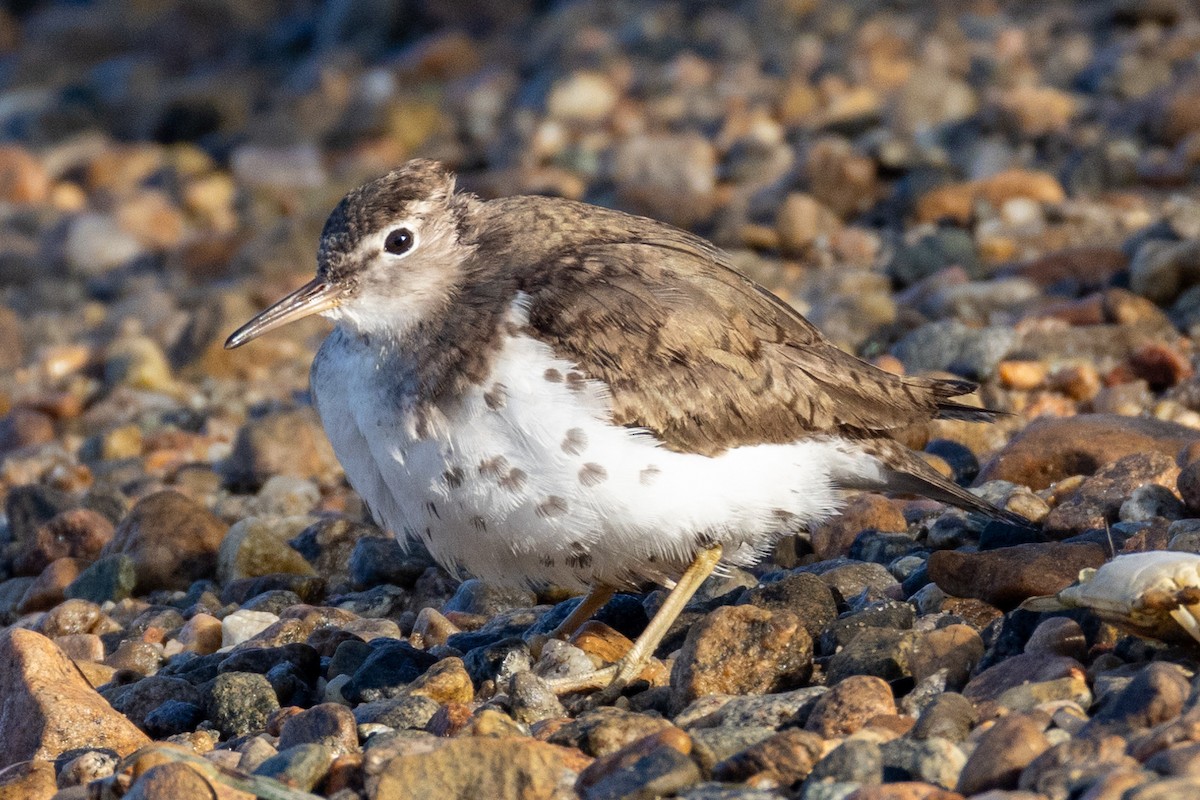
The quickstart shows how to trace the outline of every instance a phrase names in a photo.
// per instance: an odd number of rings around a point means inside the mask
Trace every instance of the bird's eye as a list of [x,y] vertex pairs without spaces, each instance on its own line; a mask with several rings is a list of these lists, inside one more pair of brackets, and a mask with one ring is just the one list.
[[384,246],[385,251],[394,255],[402,255],[408,252],[415,244],[415,235],[410,229],[401,227],[390,231],[385,239]]

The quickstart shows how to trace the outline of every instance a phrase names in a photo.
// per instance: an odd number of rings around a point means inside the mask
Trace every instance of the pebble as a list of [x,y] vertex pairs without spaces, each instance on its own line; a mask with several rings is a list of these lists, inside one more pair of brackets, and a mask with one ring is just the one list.
[[823,560],[847,555],[856,537],[866,529],[885,532],[907,532],[908,526],[901,510],[896,503],[880,495],[863,493],[850,498],[839,514],[815,527],[811,533],[813,552]]
[[889,682],[911,677],[910,661],[914,638],[914,633],[881,628],[866,628],[829,659],[826,669],[827,680],[836,683],[852,676],[874,676]]
[[274,412],[246,424],[239,432],[228,461],[224,467],[231,480],[261,487],[273,476],[282,475],[327,482],[341,475],[341,468],[313,410],[305,407],[299,410]]
[[252,639],[279,621],[279,617],[268,612],[240,610],[232,613],[221,620],[221,648],[232,647]]
[[830,751],[814,766],[810,776],[811,781],[832,781],[843,783],[873,785],[881,783],[883,779],[883,757],[878,743],[867,739],[848,738],[839,745]]
[[1101,468],[1129,455],[1159,453],[1173,458],[1186,446],[1200,436],[1196,430],[1172,423],[1154,419],[1136,419],[1106,414],[1082,414],[1066,418],[1041,417],[1030,424],[982,468],[978,481],[1003,480],[1024,485],[1036,490],[1045,489],[1055,482],[1078,474],[1091,475]]
[[312,791],[325,777],[329,770],[334,756],[330,749],[319,744],[305,743],[286,748],[262,762],[253,770],[253,774],[275,779],[286,786],[303,791]]
[[819,734],[825,739],[852,734],[874,717],[896,714],[896,707],[890,686],[883,680],[874,676],[856,675],[841,680],[819,699],[805,723],[805,729]]
[[792,785],[807,777],[821,756],[823,745],[823,736],[810,732],[792,728],[780,732],[715,765],[712,770],[715,779],[727,781],[743,781],[754,778],[758,780],[769,779],[780,785]]
[[561,795],[573,786],[578,775],[587,765],[588,760],[568,749],[541,742],[516,738],[484,739],[467,737],[452,740],[430,752],[402,755],[387,761],[378,776],[376,792],[377,796],[406,800],[429,800],[432,787],[438,787],[438,797],[452,797],[471,795],[486,797],[524,796],[549,798]]
[[137,502],[117,527],[112,538],[102,551],[105,556],[124,555],[131,559],[137,576],[137,592],[157,589],[186,589],[194,581],[215,575],[217,550],[229,527],[204,508],[183,495],[172,491],[163,491],[148,496]]
[[68,587],[80,574],[84,568],[83,562],[79,559],[64,557],[55,560],[46,566],[27,588],[24,595],[17,605],[17,610],[22,613],[47,610],[62,602],[65,598],[65,592]]
[[20,574],[35,575],[56,559],[66,557],[76,558],[86,562],[94,561],[113,535],[114,528],[111,522],[99,513],[84,507],[62,512],[39,527],[30,541],[23,542],[24,548],[15,558],[14,567]]
[[125,756],[150,740],[127,719],[115,711],[84,679],[76,668],[49,639],[31,631],[9,628],[0,633],[0,737],[5,743],[0,760],[0,769],[30,759],[55,759],[63,753],[78,748],[106,748]]
[[748,604],[771,612],[786,611],[796,614],[812,639],[817,639],[825,628],[837,617],[837,607],[829,586],[817,576],[803,572],[792,572],[780,580],[760,585],[746,591],[739,600],[738,604]]
[[672,703],[680,710],[698,697],[708,694],[760,694],[796,688],[808,678],[812,669],[812,641],[797,615],[788,611],[770,611],[752,606],[724,606],[712,612],[691,629],[671,671]]
[[952,692],[945,692],[932,699],[922,711],[911,732],[913,739],[922,739],[936,737],[955,742],[963,742],[977,722],[979,717],[974,704],[962,695]]
[[595,761],[580,774],[574,788],[586,799],[613,797],[646,796],[659,796],[675,794],[699,782],[701,775],[697,764],[690,758],[691,744],[689,737],[678,730],[670,729],[638,740],[617,751]]
[[64,596],[68,598],[87,600],[95,603],[118,602],[132,596],[138,582],[137,562],[126,554],[115,554],[101,557],[84,569],[64,590]]
[[988,668],[974,676],[963,689],[962,694],[974,702],[997,699],[1006,691],[1024,684],[1056,680],[1084,674],[1081,664],[1071,658],[1040,653],[1025,653],[1008,659]]
[[63,247],[66,263],[71,272],[82,277],[95,277],[120,267],[144,255],[146,251],[136,237],[124,231],[112,216],[99,213],[86,213],[78,216],[67,229]]
[[279,708],[279,703],[269,681],[262,675],[245,672],[226,672],[216,676],[205,698],[207,716],[223,737],[239,736],[261,729],[265,726],[268,715]]
[[685,227],[707,218],[714,208],[717,173],[717,155],[711,142],[698,134],[665,134],[631,136],[618,145],[612,157],[612,177],[620,203],[631,211]]
[[1030,597],[1055,594],[1075,582],[1081,569],[1098,567],[1107,561],[1109,555],[1103,546],[1087,543],[1052,543],[1024,544],[976,553],[953,550],[940,550],[931,555],[928,563],[930,579],[949,595],[981,599],[1002,609],[1011,608]]
[[936,737],[921,739],[898,738],[880,745],[885,781],[921,781],[950,790],[958,783],[961,772],[965,765],[967,758],[953,742]]
[[237,580],[279,574],[314,575],[315,571],[305,557],[288,545],[288,541],[309,526],[312,521],[309,517],[260,517],[243,518],[231,527],[220,542],[217,554],[216,575],[221,582],[227,584]]
[[1024,714],[1014,713],[1001,718],[980,737],[960,774],[956,789],[963,795],[973,795],[995,789],[1015,789],[1021,772],[1052,745],[1043,732],[1043,726]]
[[1065,192],[1056,179],[1048,174],[1035,171],[1014,169],[1001,172],[984,179],[960,184],[951,184],[935,189],[918,199],[916,211],[919,221],[934,222],[948,218],[961,223],[967,223],[974,215],[976,203],[983,201],[998,210],[1012,199],[1025,198],[1041,204],[1060,204],[1065,198]]
[[598,758],[608,756],[643,738],[675,727],[661,717],[643,716],[613,707],[602,707],[582,713],[561,727],[546,740],[552,743],[577,748],[587,755]]
[[296,745],[307,744],[317,744],[328,748],[332,757],[359,752],[356,718],[349,708],[337,704],[323,703],[290,717],[284,722],[279,735],[279,749],[283,751]]

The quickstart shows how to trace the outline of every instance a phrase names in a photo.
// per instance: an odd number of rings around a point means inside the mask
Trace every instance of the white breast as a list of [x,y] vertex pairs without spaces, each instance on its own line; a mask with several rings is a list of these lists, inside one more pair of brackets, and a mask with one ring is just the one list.
[[[353,337],[335,332],[322,348],[313,369],[313,389],[324,426],[352,485],[365,499],[381,524],[403,537],[420,538],[443,566],[495,582],[584,586],[600,580],[615,584],[675,578],[699,548],[715,543],[725,544],[728,563],[749,564],[778,534],[827,517],[839,504],[830,475],[862,472],[862,455],[833,440],[808,440],[789,444],[740,447],[714,457],[666,451],[650,433],[613,425],[604,384],[586,378],[571,363],[556,357],[547,345],[523,333],[505,338],[484,385],[425,412],[414,402],[414,367],[372,350]],[[520,329],[528,321],[523,301],[511,307],[508,319]]]

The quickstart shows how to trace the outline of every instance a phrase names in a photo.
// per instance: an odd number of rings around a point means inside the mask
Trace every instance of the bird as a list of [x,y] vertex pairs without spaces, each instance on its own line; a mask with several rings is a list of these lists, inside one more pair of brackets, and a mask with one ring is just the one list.
[[1000,413],[956,400],[978,388],[966,380],[894,375],[841,350],[790,305],[734,268],[727,253],[703,238],[653,219],[561,198],[516,195],[487,200],[456,188],[456,174],[439,162],[417,158],[348,193],[332,211],[319,238],[316,276],[230,334],[225,347],[234,348],[296,319],[319,313],[335,323],[311,365],[312,401],[348,480],[379,524],[403,540],[419,541],[449,573],[495,584],[569,589],[585,596],[551,636],[567,638],[618,592],[660,585],[670,592],[624,658],[591,674],[554,684],[557,693],[596,691],[613,698],[634,681],[700,585],[715,571],[754,565],[780,539],[835,515],[847,489],[918,494],[1017,525],[1025,522],[948,480],[898,439],[907,428],[939,418],[989,422]]

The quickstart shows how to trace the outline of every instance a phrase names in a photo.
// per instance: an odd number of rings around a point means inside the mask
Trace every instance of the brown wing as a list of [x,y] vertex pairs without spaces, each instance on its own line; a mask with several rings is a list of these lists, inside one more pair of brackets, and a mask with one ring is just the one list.
[[987,419],[988,412],[951,403],[948,398],[972,391],[972,383],[896,377],[841,351],[785,303],[733,269],[722,252],[698,238],[662,225],[622,241],[591,243],[562,250],[528,274],[522,288],[531,295],[530,322],[537,335],[587,373],[611,385],[615,422],[652,430],[671,449],[713,454],[741,445],[790,442],[822,433],[840,433],[870,439],[943,414]]

